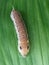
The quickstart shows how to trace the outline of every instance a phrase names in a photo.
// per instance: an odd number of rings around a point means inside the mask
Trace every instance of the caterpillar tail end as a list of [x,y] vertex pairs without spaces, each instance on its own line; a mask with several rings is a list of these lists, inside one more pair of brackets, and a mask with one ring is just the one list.
[[12,10],[15,10],[14,7],[15,6],[12,6]]

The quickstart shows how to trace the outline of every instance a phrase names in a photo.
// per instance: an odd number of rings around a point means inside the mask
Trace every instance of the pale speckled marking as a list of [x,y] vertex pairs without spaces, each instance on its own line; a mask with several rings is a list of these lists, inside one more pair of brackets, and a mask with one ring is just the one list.
[[15,19],[14,19],[12,14],[11,13],[11,17],[13,21],[17,34],[18,38],[19,41],[19,34],[16,23],[15,24]]

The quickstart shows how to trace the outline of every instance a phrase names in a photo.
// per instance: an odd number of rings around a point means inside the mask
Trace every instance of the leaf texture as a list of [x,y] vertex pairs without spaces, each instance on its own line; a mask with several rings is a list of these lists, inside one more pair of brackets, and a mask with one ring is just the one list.
[[[0,0],[0,65],[49,65],[49,0]],[[16,10],[20,11],[21,14],[27,29],[30,42],[29,41],[30,47],[30,51],[26,58],[23,58],[19,52],[18,51],[18,47],[17,49],[18,45],[17,34],[16,34],[14,26],[12,21],[11,20],[10,15],[12,8],[13,6]]]

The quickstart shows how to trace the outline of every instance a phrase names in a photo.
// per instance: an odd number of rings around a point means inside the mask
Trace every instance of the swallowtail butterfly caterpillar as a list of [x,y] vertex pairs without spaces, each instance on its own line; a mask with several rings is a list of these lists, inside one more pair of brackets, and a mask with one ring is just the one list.
[[22,56],[24,57],[28,54],[29,50],[29,43],[28,36],[27,32],[26,27],[22,18],[22,17],[19,12],[14,9],[12,9],[10,16],[12,21],[13,21],[16,32],[18,39],[18,49]]

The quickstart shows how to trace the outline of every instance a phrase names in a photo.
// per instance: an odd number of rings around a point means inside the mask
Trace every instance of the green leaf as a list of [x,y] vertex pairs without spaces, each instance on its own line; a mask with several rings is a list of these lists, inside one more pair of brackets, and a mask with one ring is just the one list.
[[[47,0],[0,0],[0,65],[49,65],[49,1]],[[12,8],[13,5],[15,9],[21,12],[22,18],[23,16],[24,22],[25,24],[27,29],[30,42],[29,41],[30,47],[30,51],[26,58],[23,58],[19,52],[18,51],[18,42],[16,32],[12,21],[11,20],[10,15]]]

